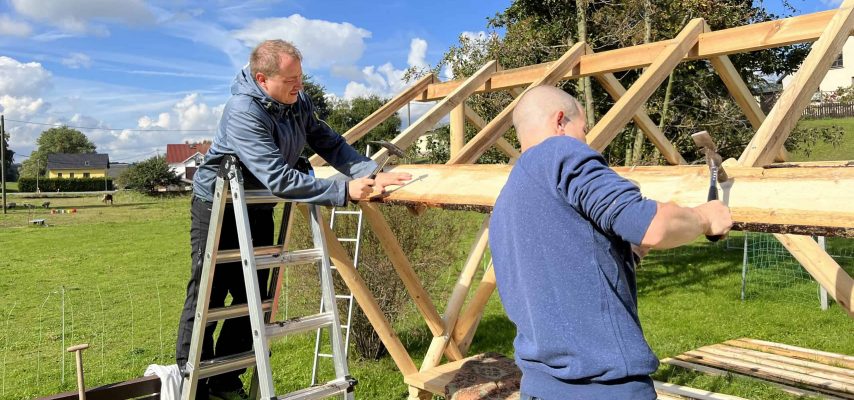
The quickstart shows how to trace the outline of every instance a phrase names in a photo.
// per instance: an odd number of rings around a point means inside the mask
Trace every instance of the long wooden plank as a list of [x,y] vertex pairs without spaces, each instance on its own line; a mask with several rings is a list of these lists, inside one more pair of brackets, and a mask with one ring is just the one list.
[[690,21],[670,45],[655,58],[649,67],[588,133],[587,140],[591,148],[601,152],[605,149],[631,119],[638,113],[642,106],[697,42],[706,25],[702,18],[697,18]]
[[[750,123],[754,130],[758,130],[761,126],[766,117],[758,101],[757,101],[731,61],[728,56],[723,55],[709,58],[710,63],[721,78],[734,100],[740,107]],[[788,160],[788,154],[784,146],[782,147],[774,160],[780,162]]]
[[[113,400],[136,399],[141,397],[154,395],[159,393],[161,389],[161,382],[158,376],[147,376],[126,381],[109,384],[97,387],[90,388],[86,390],[86,400]],[[41,397],[34,400],[79,400],[79,394],[77,390],[44,397]]]
[[[713,376],[726,376],[730,374],[734,374],[748,378],[757,379],[753,376],[711,367],[704,365],[672,358],[666,358],[661,360],[662,363],[667,364]],[[842,398],[825,394],[818,393],[813,391],[776,382],[763,381],[763,383],[773,386],[785,392],[799,396],[812,396],[821,397],[830,400],[842,400]]]
[[806,236],[775,234],[775,236],[812,276],[836,301],[847,312],[850,317],[854,318],[854,279],[833,260],[817,242],[810,237]]
[[[429,74],[410,86],[405,90],[387,102],[374,112],[351,128],[347,132],[342,135],[347,142],[351,144],[363,137],[373,129],[379,125],[404,106],[415,99],[423,93],[429,85],[439,81],[434,74]],[[318,155],[316,154],[309,158],[312,166],[320,166],[327,163]]]
[[[446,97],[440,101],[414,123],[407,128],[395,137],[391,142],[403,149],[407,148],[426,132],[429,130],[454,108],[461,104],[482,84],[499,69],[496,61],[493,60],[488,62],[456,88]],[[389,155],[387,149],[383,148],[371,158],[380,163],[386,159]]]
[[440,395],[444,395],[445,388],[453,378],[455,373],[461,368],[464,363],[475,359],[480,355],[475,355],[460,360],[437,366],[428,370],[422,371],[418,373],[410,374],[404,376],[404,381],[407,385],[419,388]]
[[717,344],[700,348],[703,349],[707,348],[719,350],[731,354],[745,355],[746,359],[762,359],[774,362],[788,364],[795,366],[838,376],[836,379],[846,380],[854,384],[854,369],[850,369],[807,360],[774,354],[751,349],[742,348],[725,344]]
[[746,338],[740,338],[723,342],[731,346],[755,350],[789,357],[818,362],[829,365],[839,366],[854,370],[854,356],[845,355],[834,353],[821,351],[772,342]]
[[[698,400],[746,400],[740,397],[706,391],[664,382],[654,381],[654,386],[657,392],[672,395],[680,396]],[[663,398],[659,395],[659,399]]]
[[[721,192],[731,208],[737,229],[765,232],[789,232],[848,237],[854,237],[854,210],[851,206],[851,200],[854,196],[854,167],[826,167],[750,168],[731,166],[726,169],[732,180],[732,186]],[[406,165],[394,167],[394,171],[410,172],[414,178],[410,183],[371,200],[390,204],[415,205],[489,212],[506,180],[512,167],[505,165]],[[685,206],[695,206],[704,202],[708,191],[708,169],[704,166],[655,167],[613,168],[617,173],[639,185],[644,196],[660,201],[672,201]],[[324,175],[323,169],[318,169],[318,176]]]
[[690,362],[694,362],[734,371],[772,381],[787,384],[807,385],[811,389],[823,393],[827,393],[846,398],[854,398],[854,387],[834,380],[818,378],[772,367],[739,360],[728,357],[716,355],[701,351],[690,351],[674,357],[674,358]]
[[846,0],[830,21],[820,37],[814,44],[789,86],[785,89],[765,120],[739,159],[742,165],[757,166],[771,163],[802,114],[827,71],[842,49],[854,26],[854,0]]
[[[649,139],[659,150],[670,165],[685,165],[687,162],[673,145],[664,135],[643,109],[639,109],[632,117],[633,120]],[[595,77],[614,100],[619,100],[626,94],[626,90],[616,77],[612,73],[601,74]]]
[[[423,286],[403,250],[381,212],[377,209],[377,205],[367,202],[361,202],[359,205],[365,217],[384,249],[395,270],[402,281],[417,309],[424,319],[434,336],[440,336],[445,329],[444,322],[435,307],[429,295]],[[455,360],[463,358],[461,353],[455,341],[449,341],[447,349],[444,349],[450,359]]]
[[700,347],[697,351],[702,351],[708,353],[727,357],[760,365],[768,366],[795,373],[799,373],[822,379],[831,380],[850,385],[854,385],[854,380],[846,373],[844,369],[831,367],[809,362],[790,359],[745,349],[732,348],[728,346],[716,345]]
[[[500,135],[507,131],[512,123],[512,112],[521,97],[520,95],[506,107],[467,143],[456,156],[449,159],[448,164],[461,164],[472,163],[498,139]],[[574,45],[556,61],[552,64],[548,70],[531,84],[530,88],[540,85],[555,85],[565,73],[577,65],[578,61],[587,50],[588,46],[585,42],[579,42]]]
[[[400,371],[405,375],[416,373],[417,368],[390,323],[377,303],[373,295],[362,278],[356,270],[351,259],[327,223],[321,220],[321,227],[323,228],[327,246],[331,258],[339,273],[376,332]],[[306,207],[299,207],[304,217],[308,220],[308,211]]]
[[[686,56],[685,61],[715,56],[747,52],[813,41],[819,38],[836,11],[827,11],[710,32],[701,34],[698,43]],[[564,75],[562,79],[575,79],[581,77],[648,67],[661,51],[671,44],[673,40],[665,40],[583,56],[580,61],[578,67]],[[482,93],[526,86],[544,74],[552,63],[548,62],[524,67],[505,70],[496,74],[487,82],[477,89],[476,93]],[[430,85],[421,100],[430,101],[443,98],[463,81],[457,80]]]

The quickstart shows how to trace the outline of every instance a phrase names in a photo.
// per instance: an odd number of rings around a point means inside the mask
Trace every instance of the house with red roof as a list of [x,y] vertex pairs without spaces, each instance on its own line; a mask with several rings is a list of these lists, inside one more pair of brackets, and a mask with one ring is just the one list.
[[211,143],[207,141],[199,143],[167,144],[166,156],[166,160],[172,170],[183,180],[187,182],[192,182],[193,177],[198,166],[204,161],[204,157],[210,147]]

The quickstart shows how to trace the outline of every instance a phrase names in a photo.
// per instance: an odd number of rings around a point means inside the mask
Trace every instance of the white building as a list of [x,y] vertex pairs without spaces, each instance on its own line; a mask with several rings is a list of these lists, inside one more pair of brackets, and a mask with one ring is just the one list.
[[180,178],[186,182],[192,182],[194,174],[198,166],[204,161],[204,157],[210,147],[210,142],[200,143],[167,144],[166,160],[169,165],[171,170],[175,172]]

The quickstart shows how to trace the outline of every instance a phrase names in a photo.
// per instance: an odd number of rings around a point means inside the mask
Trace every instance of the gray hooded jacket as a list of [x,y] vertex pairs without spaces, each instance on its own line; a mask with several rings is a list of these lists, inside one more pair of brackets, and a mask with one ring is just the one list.
[[286,199],[323,205],[344,206],[347,201],[347,182],[315,178],[293,168],[306,144],[344,175],[354,178],[368,176],[376,166],[375,162],[361,155],[323,121],[318,118],[310,99],[305,93],[300,92],[296,103],[289,105],[281,103],[271,98],[257,85],[247,65],[236,77],[231,89],[232,96],[225,106],[215,137],[202,165],[198,169],[193,182],[195,196],[210,202],[215,190],[216,176],[221,160],[225,155],[234,154],[240,159],[244,178],[245,189],[268,189],[272,194]]

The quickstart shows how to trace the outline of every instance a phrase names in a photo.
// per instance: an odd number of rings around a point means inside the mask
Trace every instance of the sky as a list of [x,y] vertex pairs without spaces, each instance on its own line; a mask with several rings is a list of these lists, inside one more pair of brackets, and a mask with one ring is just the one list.
[[[389,98],[406,87],[402,74],[409,67],[435,66],[448,47],[458,42],[459,35],[480,35],[487,29],[487,18],[505,9],[512,0],[433,0],[429,1],[295,0],[0,0],[0,113],[4,114],[16,163],[23,161],[36,147],[36,139],[44,129],[63,124],[77,128],[96,144],[98,153],[108,153],[112,162],[134,162],[165,153],[166,144],[211,139],[236,72],[246,64],[251,49],[263,39],[280,38],[294,42],[304,55],[303,69],[332,96],[347,99],[373,93]],[[840,0],[788,0],[798,9],[795,13],[782,7],[782,0],[765,0],[765,7],[780,15],[797,15],[838,7]],[[440,78],[451,79],[446,70]]]

